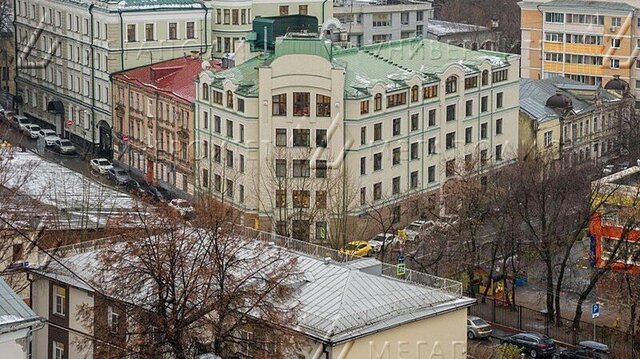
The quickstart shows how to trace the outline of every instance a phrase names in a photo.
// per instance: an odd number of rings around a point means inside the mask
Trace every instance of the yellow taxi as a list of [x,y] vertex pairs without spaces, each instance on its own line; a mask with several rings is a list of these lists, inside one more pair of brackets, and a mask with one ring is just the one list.
[[364,256],[369,256],[373,253],[374,249],[368,242],[364,241],[352,241],[347,243],[345,247],[339,250],[340,252],[345,254],[366,257]]

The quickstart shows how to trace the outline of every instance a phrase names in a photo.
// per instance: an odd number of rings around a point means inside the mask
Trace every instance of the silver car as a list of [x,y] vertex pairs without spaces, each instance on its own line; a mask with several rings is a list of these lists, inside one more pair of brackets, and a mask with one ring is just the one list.
[[127,172],[123,169],[114,167],[110,169],[107,172],[108,177],[113,180],[116,184],[117,185],[123,185],[129,181],[131,180],[131,178]]
[[70,154],[75,153],[76,149],[72,143],[67,139],[59,139],[54,142],[54,146],[55,150],[63,154]]
[[491,326],[487,322],[480,318],[475,316],[467,316],[467,337],[470,339],[480,338],[484,338],[488,337],[492,334],[492,330]]

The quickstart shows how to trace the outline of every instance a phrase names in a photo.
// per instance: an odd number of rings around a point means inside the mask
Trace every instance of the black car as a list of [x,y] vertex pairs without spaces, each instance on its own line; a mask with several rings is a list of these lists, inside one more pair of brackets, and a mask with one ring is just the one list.
[[600,343],[592,341],[583,341],[578,344],[577,348],[568,350],[564,350],[559,353],[558,358],[567,359],[609,359],[609,349],[607,345]]
[[166,199],[164,195],[155,187],[143,181],[131,180],[124,184],[128,191],[140,196],[152,198],[155,201],[165,201]]
[[521,333],[506,337],[501,340],[502,344],[506,343],[514,345],[521,348],[522,351],[533,358],[553,355],[556,351],[556,346],[553,340],[546,336],[538,333]]

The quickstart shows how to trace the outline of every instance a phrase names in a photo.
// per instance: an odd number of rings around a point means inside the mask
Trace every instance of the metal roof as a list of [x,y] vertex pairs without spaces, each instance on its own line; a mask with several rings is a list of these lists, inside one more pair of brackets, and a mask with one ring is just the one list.
[[1,277],[0,280],[0,333],[4,333],[9,331],[17,326],[24,327],[36,325],[44,322],[44,319],[36,315],[33,311],[12,289]]
[[569,8],[588,11],[589,10],[611,10],[632,11],[636,8],[626,3],[620,2],[604,1],[582,0],[553,0],[546,3],[542,4],[542,7],[556,7]]
[[[295,286],[297,290],[293,301],[299,305],[300,311],[297,323],[292,323],[292,328],[322,342],[334,344],[397,326],[404,323],[438,315],[454,310],[471,306],[476,301],[443,290],[381,275],[370,274],[333,261],[315,257],[291,250],[286,251],[297,259],[297,267],[290,269],[297,273]],[[98,253],[95,249],[60,258],[63,263],[84,279],[89,279],[97,274]],[[43,268],[31,268],[33,272],[91,292],[92,288],[53,261]],[[143,298],[145,294],[141,293],[133,296]]]
[[481,32],[490,31],[490,29],[484,26],[461,23],[452,22],[432,19],[428,19],[427,27],[426,27],[425,31],[429,33],[439,37],[444,36],[455,34],[475,32]]
[[595,109],[594,97],[597,92],[604,104],[619,102],[620,98],[608,91],[596,86],[589,85],[563,77],[559,76],[540,80],[524,79],[520,79],[520,109],[525,112],[534,119],[540,122],[559,117],[562,114],[551,108],[546,106],[546,103],[549,98],[559,92],[570,98],[573,104],[573,113],[578,114]]

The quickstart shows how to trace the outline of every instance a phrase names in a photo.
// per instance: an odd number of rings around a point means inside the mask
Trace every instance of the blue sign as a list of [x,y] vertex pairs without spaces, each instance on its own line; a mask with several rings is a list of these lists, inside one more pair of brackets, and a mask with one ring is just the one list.
[[592,305],[592,319],[598,318],[600,315],[600,305],[597,303],[596,303]]
[[398,261],[399,263],[403,263],[405,261],[405,257],[401,255],[398,257]]

